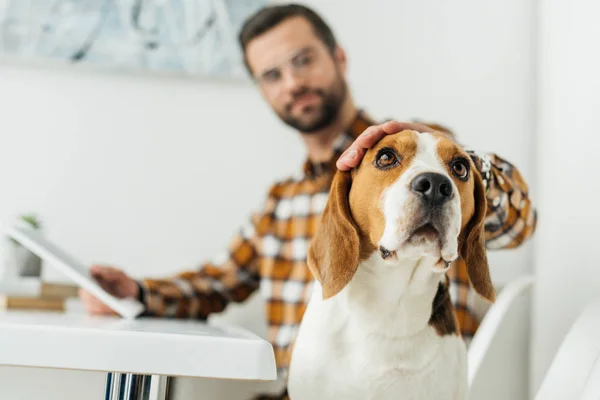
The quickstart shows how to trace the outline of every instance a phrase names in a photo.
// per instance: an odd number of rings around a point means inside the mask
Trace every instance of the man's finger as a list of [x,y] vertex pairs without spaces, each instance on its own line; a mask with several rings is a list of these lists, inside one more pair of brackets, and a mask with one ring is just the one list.
[[366,151],[386,135],[381,125],[368,127],[351,145],[339,158],[336,163],[337,167],[342,170],[347,170],[356,167],[362,159]]
[[422,133],[427,132],[431,133],[436,131],[436,130],[424,124],[416,122],[403,122],[393,120],[385,122],[383,125],[382,123],[382,128],[386,134],[392,134],[400,132],[404,130],[412,130],[417,131]]
[[79,288],[78,293],[80,299],[84,302],[88,301],[93,297],[89,292],[82,288]]
[[89,313],[95,315],[117,315],[117,313],[88,292],[82,289],[81,289],[79,293],[84,309]]
[[95,304],[91,305],[88,309],[88,313],[89,312],[96,315],[118,315],[113,310],[101,303],[97,304]]
[[409,123],[402,122],[393,120],[386,122],[382,124],[382,130],[387,134],[392,134],[400,132],[403,130],[408,129],[412,129],[409,127]]
[[383,138],[386,134],[381,125],[375,126],[368,129],[362,134],[354,141],[354,145],[360,148],[365,150],[370,148]]
[[380,125],[372,126],[366,129],[349,147],[340,157],[336,163],[337,168],[343,171],[346,171],[359,165],[367,150],[372,147],[384,137],[389,134],[394,134],[406,130],[414,130],[420,132],[435,132],[436,130],[424,124],[416,122],[403,122],[391,120]]
[[118,269],[110,267],[93,266],[90,270],[91,275],[97,280],[112,281],[117,281],[121,279],[123,275],[122,271]]

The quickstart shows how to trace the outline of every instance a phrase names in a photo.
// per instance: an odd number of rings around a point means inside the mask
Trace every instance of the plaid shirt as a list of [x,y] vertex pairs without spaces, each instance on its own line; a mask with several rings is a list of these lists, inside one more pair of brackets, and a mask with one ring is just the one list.
[[[253,215],[249,222],[231,239],[226,256],[219,261],[206,263],[198,269],[181,273],[166,279],[147,279],[140,282],[142,300],[147,308],[146,315],[166,317],[206,319],[210,314],[223,311],[229,302],[242,302],[259,289],[266,301],[268,324],[268,337],[274,349],[275,357],[280,373],[286,374],[289,362],[291,346],[310,297],[312,277],[306,262],[309,242],[315,233],[318,221],[327,200],[331,179],[336,169],[335,161],[360,133],[375,123],[361,112],[349,128],[339,136],[334,145],[334,154],[330,162],[317,164],[306,161],[301,176],[276,183],[271,188],[261,211]],[[534,232],[536,221],[536,213],[530,202],[527,185],[516,168],[496,155],[479,156],[470,152],[478,170],[482,173],[487,192],[488,210],[485,225],[489,250],[516,247]],[[470,307],[475,292],[470,287],[464,260],[459,258],[449,270],[450,291],[463,337],[469,341],[480,323]]]

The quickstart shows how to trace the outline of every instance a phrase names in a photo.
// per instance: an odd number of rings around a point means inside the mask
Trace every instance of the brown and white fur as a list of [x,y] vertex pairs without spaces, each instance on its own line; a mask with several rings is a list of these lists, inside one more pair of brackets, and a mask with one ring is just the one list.
[[361,165],[350,172],[337,172],[333,179],[330,194],[316,234],[309,248],[308,264],[316,279],[312,295],[294,343],[288,379],[289,396],[293,400],[359,399],[363,400],[404,399],[465,399],[467,395],[466,347],[460,335],[449,293],[446,272],[449,265],[460,255],[465,259],[471,284],[481,296],[493,302],[495,295],[490,279],[484,243],[483,222],[486,204],[481,178],[468,154],[447,135],[404,131],[386,137],[366,153]]

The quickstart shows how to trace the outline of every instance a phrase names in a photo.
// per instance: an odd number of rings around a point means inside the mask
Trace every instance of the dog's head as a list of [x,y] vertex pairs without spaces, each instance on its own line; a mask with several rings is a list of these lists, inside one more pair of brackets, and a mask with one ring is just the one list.
[[418,259],[426,256],[440,257],[434,268],[444,269],[460,255],[465,259],[471,284],[482,297],[494,302],[495,293],[491,282],[484,242],[484,220],[486,209],[486,200],[481,177],[467,153],[448,135],[441,133],[419,133],[412,131],[404,131],[393,135],[388,135],[366,153],[360,165],[350,172],[337,171],[333,179],[328,200],[315,235],[309,247],[308,264],[314,276],[322,285],[324,299],[336,295],[351,281],[361,261],[376,252],[388,263],[394,263],[398,259]]

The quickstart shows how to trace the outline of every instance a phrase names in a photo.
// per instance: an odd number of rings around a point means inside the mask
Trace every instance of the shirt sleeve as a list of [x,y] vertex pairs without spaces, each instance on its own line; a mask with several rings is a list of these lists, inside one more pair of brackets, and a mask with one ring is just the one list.
[[[145,315],[164,317],[184,318],[205,320],[210,314],[223,311],[230,302],[243,302],[258,289],[260,280],[259,267],[260,232],[269,224],[270,214],[266,208],[262,212],[253,214],[246,224],[235,234],[231,240],[224,256],[219,260],[202,264],[198,269],[181,272],[172,277],[161,279],[145,279],[138,282],[140,289],[139,299],[143,302],[146,308]],[[273,201],[267,200],[267,209]]]
[[491,249],[499,249],[514,248],[520,245],[534,234],[537,223],[537,212],[530,197],[528,186],[518,169],[506,160],[495,154],[478,154],[472,150],[467,150],[482,176],[487,198],[487,212],[484,226],[486,237],[486,248]]

